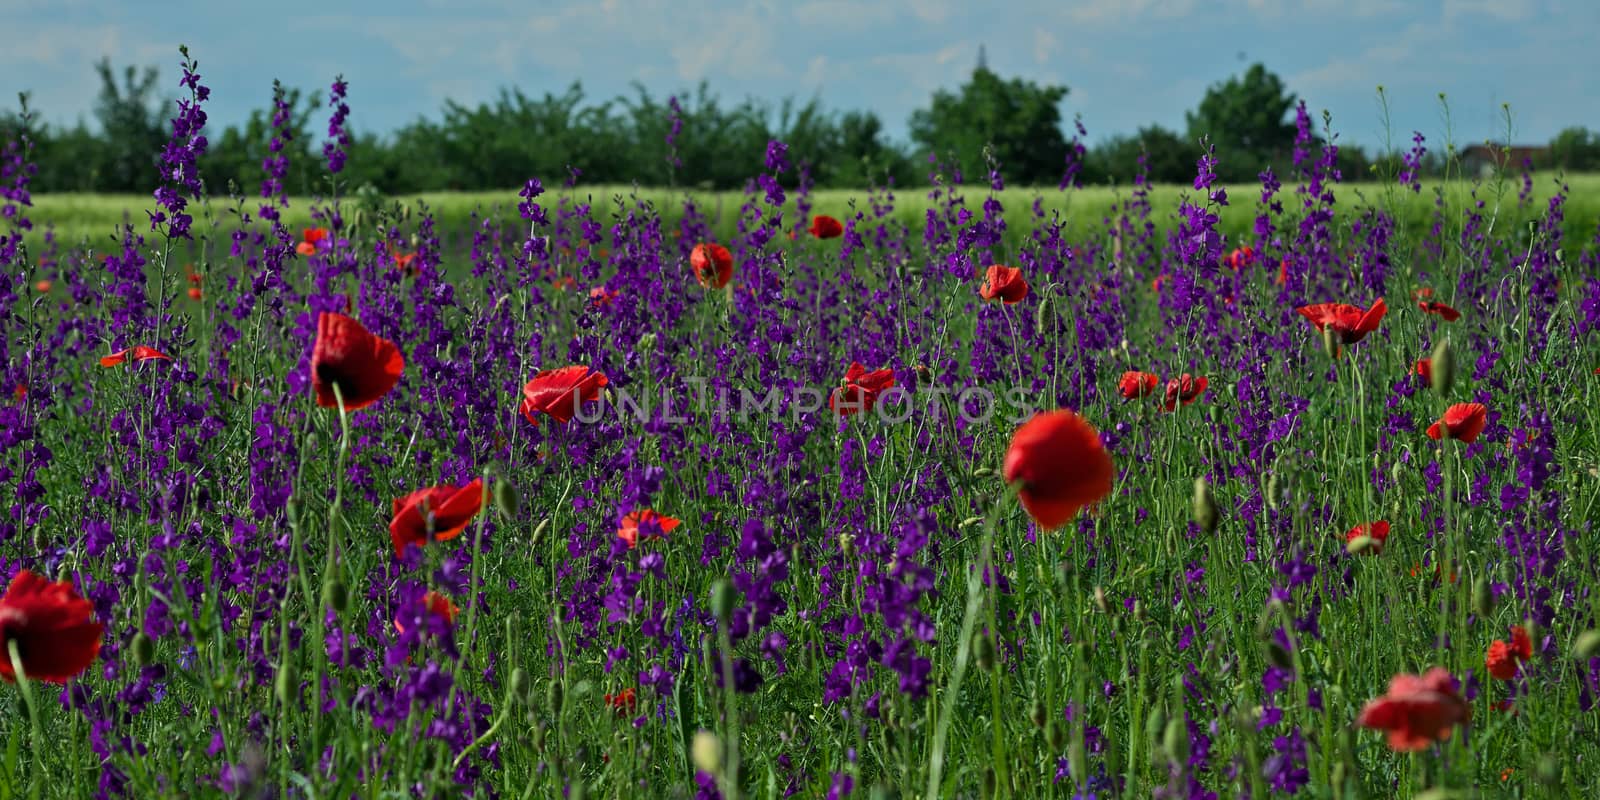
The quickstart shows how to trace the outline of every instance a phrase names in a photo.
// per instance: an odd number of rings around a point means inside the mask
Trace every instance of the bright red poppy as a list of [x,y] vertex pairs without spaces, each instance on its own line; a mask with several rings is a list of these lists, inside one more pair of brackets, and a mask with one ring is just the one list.
[[420,546],[427,543],[431,520],[434,540],[441,541],[451,539],[459,535],[479,512],[483,502],[483,479],[477,479],[464,486],[439,485],[420,489],[392,502],[393,517],[389,528],[396,556],[403,556],[406,546],[414,544]]
[[1515,677],[1520,664],[1532,658],[1532,644],[1530,634],[1522,625],[1515,625],[1510,627],[1511,641],[1497,640],[1491,643],[1486,653],[1485,663],[1487,669],[1494,678],[1509,681]]
[[137,362],[143,362],[149,360],[161,360],[172,361],[171,357],[153,348],[141,345],[130,349],[125,349],[100,358],[99,365],[103,367],[113,367],[122,364],[130,357]]
[[388,393],[398,382],[404,369],[404,360],[397,346],[391,341],[371,333],[358,321],[350,317],[325,311],[319,316],[317,338],[314,344],[311,362],[312,384],[318,407],[338,408],[339,398],[333,389],[337,385],[347,410],[356,410],[371,405]]
[[858,362],[852,362],[847,372],[842,385],[834,390],[829,399],[829,409],[843,416],[871,411],[880,396],[895,385],[893,371],[886,368],[869,372]]
[[296,252],[303,256],[310,256],[321,250],[331,246],[328,230],[321,228],[304,228],[302,241],[297,245]]
[[98,654],[104,629],[102,625],[93,621],[93,604],[79,595],[69,581],[53,582],[25,569],[15,575],[0,602],[0,676],[9,682],[15,682],[17,675],[10,656],[10,644],[15,642],[25,677],[30,680],[62,684],[86,670]]
[[1029,286],[1023,277],[1020,269],[999,265],[990,265],[987,270],[985,282],[980,290],[981,297],[986,300],[1000,299],[1007,305],[1018,303],[1026,297],[1029,291]]
[[416,253],[412,252],[407,252],[391,251],[391,257],[396,269],[400,271],[408,277],[415,277],[419,271],[414,265]]
[[1446,322],[1452,322],[1458,320],[1461,316],[1460,312],[1450,306],[1443,303],[1432,301],[1420,301],[1417,306],[1426,313],[1441,316]]
[[197,285],[196,287],[192,287],[187,290],[187,294],[190,299],[194,301],[200,301],[203,296],[202,290]]
[[1422,676],[1399,674],[1392,678],[1386,695],[1368,702],[1357,720],[1362,727],[1387,731],[1390,749],[1403,752],[1421,750],[1436,742],[1448,740],[1454,726],[1470,721],[1470,706],[1460,696],[1455,679],[1443,667],[1434,667]]
[[731,252],[724,246],[713,243],[701,242],[694,247],[690,255],[690,265],[701,285],[721,290],[731,279],[733,274],[733,258]]
[[1459,403],[1450,406],[1441,419],[1427,429],[1427,434],[1431,439],[1438,440],[1446,438],[1456,439],[1469,444],[1475,441],[1486,425],[1487,407],[1479,403]]
[[520,411],[529,422],[537,424],[534,413],[542,412],[563,423],[570,422],[582,404],[596,401],[608,383],[607,376],[597,371],[591,371],[587,365],[572,365],[560,368],[540,371],[523,387],[523,400],[520,405]]
[[[431,590],[424,596],[424,602],[428,613],[441,617],[448,623],[453,623],[460,609],[446,596]],[[398,618],[394,622],[396,630],[403,634],[406,629]]]
[[1053,530],[1073,519],[1082,508],[1097,503],[1110,493],[1114,474],[1112,461],[1102,444],[1098,432],[1084,419],[1071,410],[1057,410],[1038,414],[1017,429],[1009,445],[1003,467],[1004,478],[1009,483],[1020,483],[1019,498],[1023,507],[1041,529]]
[[1235,271],[1239,270],[1254,263],[1256,254],[1252,246],[1245,245],[1231,251],[1227,257],[1226,261],[1228,266]]
[[1424,358],[1415,362],[1414,369],[1414,373],[1421,378],[1423,385],[1431,387],[1431,358]]
[[598,309],[608,307],[617,296],[617,292],[611,289],[602,286],[591,289],[589,294],[591,306]]
[[827,215],[815,215],[808,231],[817,238],[822,239],[838,238],[843,232],[843,225],[839,220]]
[[1274,284],[1281,286],[1286,285],[1288,280],[1288,263],[1287,258],[1280,260],[1280,268]]
[[1136,371],[1127,371],[1122,374],[1118,384],[1118,390],[1122,397],[1129,400],[1144,397],[1154,393],[1160,383],[1159,375]]
[[35,284],[35,288],[38,293],[46,293],[50,291],[53,285],[51,281],[47,280],[40,280]]
[[[630,549],[636,548],[643,528],[643,539],[662,538],[681,524],[681,520],[663,515],[650,508],[632,512],[623,517],[617,533],[618,538],[626,542]],[[650,530],[651,526],[658,528],[660,533]]]
[[1390,523],[1386,521],[1376,521],[1376,522],[1360,524],[1350,529],[1346,534],[1346,542],[1350,543],[1364,536],[1372,539],[1376,543],[1372,549],[1372,553],[1381,553],[1384,545],[1390,533]]
[[1327,303],[1304,306],[1296,310],[1310,321],[1320,333],[1328,326],[1335,331],[1343,344],[1353,344],[1359,342],[1369,334],[1376,330],[1387,310],[1384,300],[1380,298],[1368,309],[1337,303]]
[[626,688],[617,693],[603,695],[604,703],[619,716],[623,716],[633,713],[637,707],[636,691],[632,688]]
[[1172,378],[1167,382],[1164,399],[1162,405],[1163,410],[1169,412],[1173,411],[1181,405],[1186,406],[1196,401],[1205,391],[1208,385],[1208,379],[1204,376],[1196,378],[1186,373],[1178,378]]

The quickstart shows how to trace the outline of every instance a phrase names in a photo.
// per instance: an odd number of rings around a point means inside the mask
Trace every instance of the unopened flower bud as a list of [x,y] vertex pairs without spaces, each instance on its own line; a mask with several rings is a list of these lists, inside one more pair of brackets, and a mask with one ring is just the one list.
[[1065,731],[1061,722],[1059,719],[1051,719],[1045,730],[1046,741],[1052,751],[1059,752],[1065,743]]
[[1600,655],[1600,630],[1588,630],[1578,636],[1574,646],[1574,656],[1583,661],[1587,661]]
[[530,684],[528,674],[523,667],[515,667],[511,674],[508,686],[510,695],[517,701],[526,703],[528,699],[528,692]]
[[717,736],[710,731],[700,730],[694,735],[691,748],[692,760],[697,769],[703,772],[714,775],[718,774],[721,768],[722,746]]
[[1433,350],[1431,355],[1429,380],[1436,395],[1442,398],[1448,398],[1453,384],[1455,364],[1455,359],[1453,350],[1448,337],[1440,340]]
[[520,499],[517,490],[509,481],[502,477],[494,482],[494,496],[495,502],[501,514],[507,517],[516,517],[520,509]]
[[1206,533],[1214,532],[1218,523],[1219,515],[1215,500],[1208,483],[1204,477],[1195,479],[1194,492],[1192,501],[1194,522]]
[[349,595],[348,588],[345,583],[337,578],[329,577],[323,585],[323,602],[325,607],[333,609],[336,614],[342,615],[348,610],[349,602]]
[[1379,551],[1381,547],[1381,543],[1376,539],[1370,536],[1361,535],[1351,540],[1347,543],[1345,548],[1348,554],[1355,555],[1363,555]]
[[1285,670],[1293,670],[1294,666],[1293,658],[1289,650],[1275,639],[1268,641],[1265,648],[1268,661],[1278,668]]
[[980,668],[985,671],[992,671],[996,665],[997,655],[995,645],[991,636],[979,633],[975,645],[977,662]]
[[1472,599],[1475,612],[1481,617],[1487,617],[1492,613],[1494,604],[1493,596],[1488,579],[1484,576],[1480,576],[1474,582]]
[[1322,332],[1323,347],[1324,351],[1330,359],[1337,360],[1340,355],[1340,345],[1339,345],[1336,332],[1332,326],[1325,326]]
[[142,668],[148,666],[154,661],[155,648],[153,639],[146,633],[141,631],[133,638],[132,647],[135,663]]
[[562,684],[559,680],[553,680],[547,685],[546,702],[551,715],[559,717],[563,706],[564,698],[564,692]]
[[1168,721],[1163,738],[1163,748],[1174,763],[1185,764],[1189,757],[1189,737],[1182,717],[1174,717]]
[[286,659],[279,667],[274,684],[275,696],[280,704],[286,706],[297,706],[299,702],[299,687],[293,662]]
[[711,586],[710,601],[711,609],[718,624],[725,628],[731,619],[735,598],[734,594],[735,590],[727,580],[721,578]]
[[1034,698],[1030,706],[1029,716],[1034,725],[1042,728],[1048,720],[1048,710],[1043,698]]

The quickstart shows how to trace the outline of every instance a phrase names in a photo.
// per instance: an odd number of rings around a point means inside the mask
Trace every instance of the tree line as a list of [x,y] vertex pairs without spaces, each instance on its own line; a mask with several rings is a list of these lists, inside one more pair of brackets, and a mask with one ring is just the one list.
[[[909,120],[910,143],[890,142],[880,116],[869,110],[831,111],[819,99],[725,102],[705,84],[664,101],[637,84],[632,95],[591,101],[579,83],[537,97],[513,87],[476,106],[446,101],[436,118],[420,117],[389,134],[356,133],[342,177],[348,187],[369,186],[382,193],[511,188],[532,176],[557,179],[576,169],[587,182],[729,190],[746,185],[770,139],[785,141],[819,187],[910,186],[927,184],[935,166],[947,177],[959,169],[967,182],[984,181],[995,166],[1009,185],[1055,185],[1068,175],[1085,184],[1129,183],[1144,168],[1152,181],[1174,183],[1192,181],[1203,135],[1216,147],[1223,181],[1251,181],[1267,166],[1287,175],[1296,131],[1292,113],[1298,101],[1279,77],[1260,64],[1210,87],[1187,117],[1183,134],[1154,124],[1086,146],[1081,125],[1069,130],[1061,110],[1068,88],[1001,76],[988,68],[981,58],[965,85],[937,92]],[[116,69],[104,59],[95,66],[102,85],[89,124],[29,127],[38,169],[33,186],[40,192],[145,192],[154,183],[156,159],[166,140],[172,103],[162,95],[156,67]],[[271,105],[265,104],[244,122],[213,133],[200,170],[216,192],[231,184],[246,194],[258,187],[271,136]],[[325,113],[321,93],[290,90],[289,191],[306,194],[324,189],[324,171],[312,121]],[[1573,127],[1554,138],[1537,167],[1600,170],[1600,134]],[[1361,148],[1341,143],[1338,164],[1348,179],[1400,172],[1400,153],[1369,154]],[[1423,174],[1440,172],[1445,162],[1435,146],[1420,165]],[[21,118],[15,112],[0,118],[0,132],[13,137]]]

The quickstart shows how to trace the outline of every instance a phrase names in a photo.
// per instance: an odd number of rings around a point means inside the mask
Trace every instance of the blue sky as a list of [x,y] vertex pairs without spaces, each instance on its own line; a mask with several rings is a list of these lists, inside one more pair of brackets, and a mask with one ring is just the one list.
[[1456,141],[1466,144],[1501,135],[1501,103],[1511,104],[1517,143],[1542,143],[1568,124],[1600,128],[1600,0],[1017,0],[986,9],[959,0],[755,0],[591,0],[577,4],[547,0],[390,0],[386,2],[198,2],[194,0],[0,0],[0,29],[12,33],[0,54],[0,98],[31,89],[34,107],[51,123],[87,118],[99,85],[91,64],[106,54],[117,64],[159,64],[167,91],[177,94],[177,44],[188,43],[214,96],[208,108],[214,123],[235,123],[268,102],[274,77],[292,86],[321,89],[339,72],[351,82],[352,122],[361,130],[387,131],[420,115],[434,116],[445,98],[471,103],[492,97],[500,86],[518,85],[531,94],[560,91],[577,79],[593,99],[628,93],[636,80],[660,97],[705,81],[725,100],[819,96],[830,109],[876,109],[893,137],[904,138],[906,118],[937,88],[958,86],[971,71],[982,43],[996,72],[1069,86],[1064,115],[1082,114],[1092,142],[1154,122],[1179,130],[1206,87],[1261,60],[1316,112],[1331,110],[1342,141],[1381,145],[1384,132],[1374,88],[1383,83],[1390,94],[1395,142],[1404,142],[1415,128],[1437,142],[1445,129],[1437,94],[1448,96]]

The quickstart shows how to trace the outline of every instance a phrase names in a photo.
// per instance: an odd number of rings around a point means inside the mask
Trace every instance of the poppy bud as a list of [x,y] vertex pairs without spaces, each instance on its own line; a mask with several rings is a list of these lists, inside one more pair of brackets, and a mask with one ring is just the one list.
[[1323,349],[1330,359],[1337,360],[1340,354],[1340,346],[1338,342],[1338,334],[1332,325],[1324,326],[1322,331],[1323,345]]
[[563,684],[559,681],[551,681],[547,687],[546,699],[547,705],[552,716],[559,717],[562,709],[564,698]]
[[1544,632],[1536,621],[1531,619],[1523,620],[1522,624],[1530,642],[1539,642],[1543,637]]
[[1362,535],[1350,540],[1347,544],[1345,549],[1349,555],[1365,555],[1373,552],[1381,548],[1381,543],[1374,537]]
[[1174,763],[1187,763],[1189,756],[1189,740],[1185,724],[1181,717],[1174,717],[1167,722],[1163,739],[1163,748]]
[[1542,783],[1548,786],[1559,786],[1562,781],[1562,769],[1560,763],[1553,755],[1547,753],[1541,756],[1535,771],[1536,778]]
[[1576,658],[1586,661],[1600,655],[1600,630],[1588,630],[1578,636],[1574,646],[1574,654]]
[[[840,533],[838,537],[838,542],[842,553],[848,558],[854,556],[855,552],[855,537],[849,533]],[[966,523],[962,523],[962,527],[966,527]]]
[[279,667],[274,684],[274,692],[279,703],[284,706],[299,706],[299,688],[293,662],[286,659]]
[[546,518],[536,527],[530,539],[530,545],[536,548],[541,540],[542,536],[549,526],[551,522],[551,518]]
[[350,212],[348,219],[347,228],[350,232],[357,230],[361,227],[364,220],[364,215],[362,210],[358,209]]
[[1039,300],[1036,310],[1036,316],[1035,323],[1036,329],[1041,330],[1045,328],[1047,319],[1051,311],[1051,298],[1050,293],[1047,292],[1038,294]]
[[987,478],[992,476],[995,474],[995,470],[989,467],[981,467],[973,471],[973,478]]
[[1096,585],[1093,590],[1093,602],[1099,612],[1104,613],[1109,613],[1109,608],[1105,592],[1102,586]]
[[508,688],[511,696],[517,700],[524,703],[528,702],[529,679],[526,670],[521,667],[517,667],[512,670]]
[[638,351],[643,354],[652,353],[657,342],[657,335],[653,332],[645,334],[638,339],[637,346]]
[[701,730],[695,733],[691,748],[692,761],[698,770],[714,775],[718,773],[721,767],[722,747],[719,739],[713,732]]
[[995,645],[991,636],[979,633],[975,645],[977,661],[980,668],[986,672],[995,669],[997,656]]
[[1490,615],[1493,609],[1493,597],[1487,577],[1481,576],[1474,583],[1472,599],[1475,612],[1481,617],[1486,617]]
[[135,663],[141,667],[149,666],[154,659],[155,649],[153,639],[147,634],[141,631],[133,638],[132,647]]
[[1275,639],[1268,641],[1265,648],[1268,661],[1278,668],[1285,670],[1293,670],[1294,662],[1292,653]]
[[1447,399],[1453,384],[1454,372],[1454,354],[1448,338],[1443,338],[1435,347],[1431,354],[1430,369],[1430,383],[1437,396]]
[[1137,622],[1144,622],[1146,617],[1142,601],[1135,598],[1131,612],[1133,619]]
[[507,480],[502,478],[494,482],[494,496],[495,502],[501,514],[507,517],[516,517],[520,509],[520,499],[516,488]]
[[409,238],[410,249],[414,251],[420,247],[420,238],[418,234],[412,233]]
[[1052,751],[1059,751],[1065,743],[1065,731],[1059,719],[1051,719],[1045,730],[1045,735],[1046,741]]
[[734,590],[730,583],[724,579],[720,579],[711,586],[710,603],[713,614],[719,625],[725,628],[730,622],[734,603]]
[[920,383],[925,382],[930,382],[933,377],[932,369],[923,364],[917,364],[914,368],[914,372]]
[[996,796],[997,779],[995,770],[991,767],[985,769],[982,781],[982,798],[992,798]]
[[980,524],[984,521],[984,518],[980,516],[975,516],[963,520],[959,525],[960,528],[968,528]]
[[323,584],[323,602],[325,606],[332,609],[338,614],[342,615],[348,610],[349,602],[349,595],[348,588],[344,582],[336,578],[331,577]]
[[1029,714],[1030,719],[1036,727],[1044,727],[1048,719],[1048,711],[1045,702],[1040,698],[1035,698],[1031,704]]
[[1269,509],[1273,511],[1277,511],[1279,506],[1278,502],[1279,494],[1279,474],[1275,471],[1269,475],[1267,484],[1265,501]]
[[1205,478],[1196,478],[1193,499],[1193,521],[1206,533],[1213,533],[1217,527],[1219,514],[1214,497]]
[[1335,787],[1336,797],[1342,793],[1346,781],[1347,769],[1345,762],[1341,761],[1335,763],[1333,769],[1331,777],[1331,784]]

